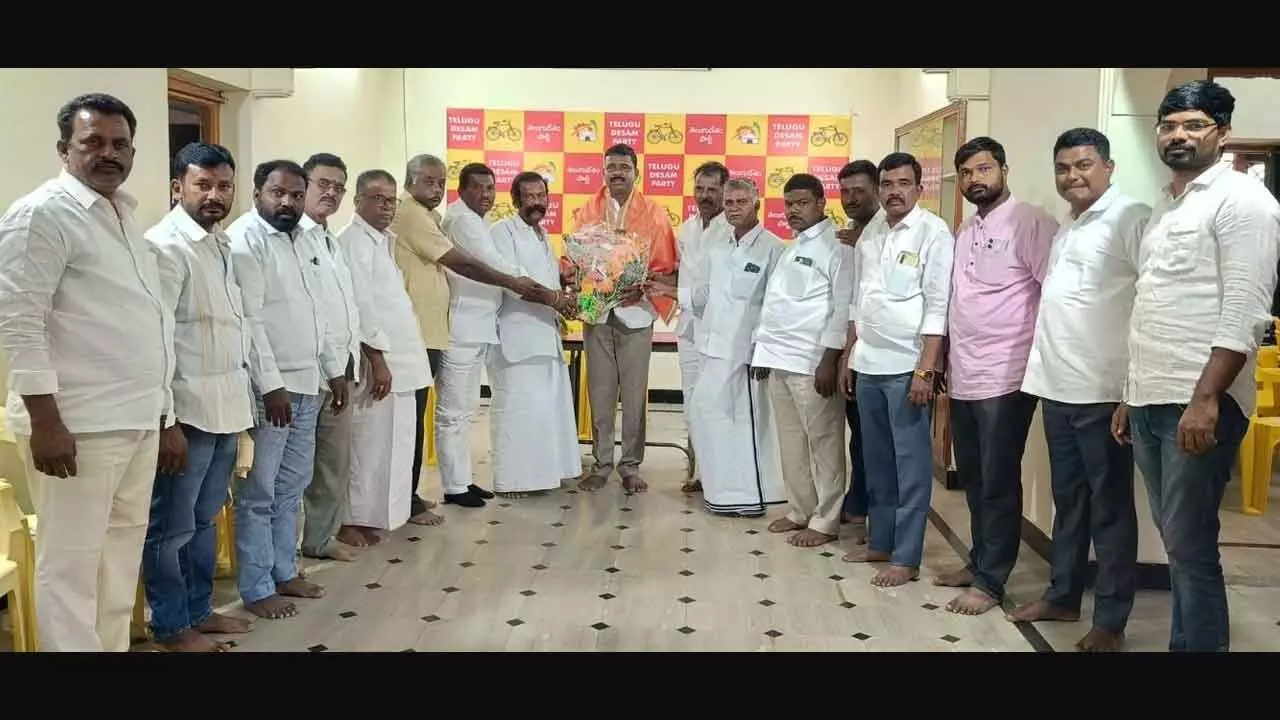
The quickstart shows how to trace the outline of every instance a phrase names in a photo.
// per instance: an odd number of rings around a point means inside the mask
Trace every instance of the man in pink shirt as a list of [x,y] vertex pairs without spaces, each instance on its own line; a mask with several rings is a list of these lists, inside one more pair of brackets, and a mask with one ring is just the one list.
[[978,210],[960,226],[956,236],[948,330],[949,344],[947,379],[956,465],[970,508],[972,546],[966,568],[937,578],[934,584],[967,588],[946,606],[948,611],[969,615],[980,615],[1000,603],[1019,551],[1022,510],[1021,461],[1037,399],[1020,391],[1033,338],[1041,291],[1057,222],[1043,209],[1013,198],[1006,184],[1008,169],[1004,147],[992,138],[978,136],[961,146],[954,157],[961,192]]

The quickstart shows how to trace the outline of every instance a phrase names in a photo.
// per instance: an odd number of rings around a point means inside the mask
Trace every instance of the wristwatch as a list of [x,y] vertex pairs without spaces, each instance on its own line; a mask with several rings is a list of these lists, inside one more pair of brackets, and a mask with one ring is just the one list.
[[924,370],[918,369],[914,371],[914,375],[927,382],[933,382],[935,375],[935,370]]

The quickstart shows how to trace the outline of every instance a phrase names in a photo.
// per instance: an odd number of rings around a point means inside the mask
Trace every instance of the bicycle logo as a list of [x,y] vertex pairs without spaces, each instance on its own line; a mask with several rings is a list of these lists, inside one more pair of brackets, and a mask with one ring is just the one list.
[[462,161],[454,161],[449,164],[447,170],[447,177],[452,180],[457,180],[459,176],[462,165]]
[[810,141],[813,146],[819,147],[829,143],[836,146],[845,146],[849,141],[849,136],[845,133],[839,131],[835,125],[827,125],[816,128],[811,135]]
[[668,218],[670,223],[673,228],[677,227],[681,224],[682,220],[680,217],[669,208],[665,208]]
[[514,127],[510,121],[505,119],[496,121],[486,129],[486,138],[491,141],[498,141],[504,138],[512,142],[518,142],[522,137],[522,131],[518,128]]
[[796,172],[792,167],[788,166],[779,168],[769,175],[767,179],[768,185],[773,188],[782,187]]
[[515,209],[508,202],[500,202],[494,204],[490,211],[489,216],[494,223],[516,215]]
[[655,144],[659,144],[665,141],[672,144],[677,144],[683,141],[684,135],[669,122],[662,122],[651,127],[646,136],[647,143]]

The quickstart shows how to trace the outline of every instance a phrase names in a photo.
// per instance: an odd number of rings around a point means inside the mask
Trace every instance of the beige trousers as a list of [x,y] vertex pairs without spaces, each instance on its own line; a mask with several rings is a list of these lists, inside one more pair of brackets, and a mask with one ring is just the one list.
[[622,456],[617,465],[618,474],[624,479],[637,476],[645,453],[648,380],[653,337],[653,325],[638,329],[627,328],[611,314],[606,322],[598,325],[584,324],[584,343],[587,362],[587,382],[592,423],[594,466],[591,476],[608,478],[614,468],[615,445],[614,440],[615,417],[619,400],[622,406]]
[[128,652],[130,645],[130,629],[156,471],[159,441],[159,431],[119,431],[74,435],[78,475],[60,479],[36,471],[31,458],[29,437],[19,437],[19,445],[37,515],[35,600],[40,650],[47,652]]
[[845,398],[838,392],[827,398],[821,397],[814,388],[814,376],[772,369],[769,377],[768,391],[774,418],[783,478],[787,491],[789,510],[787,516],[792,522],[829,535],[838,535],[841,509],[848,482],[845,459]]

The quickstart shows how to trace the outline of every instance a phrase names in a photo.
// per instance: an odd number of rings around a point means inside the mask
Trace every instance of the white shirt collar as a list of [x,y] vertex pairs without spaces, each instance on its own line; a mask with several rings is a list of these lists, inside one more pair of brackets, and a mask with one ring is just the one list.
[[[108,199],[79,180],[64,168],[58,175],[58,180],[62,187],[86,210],[98,201]],[[113,198],[133,211],[137,206],[137,200],[130,194],[122,190],[117,190]]]

